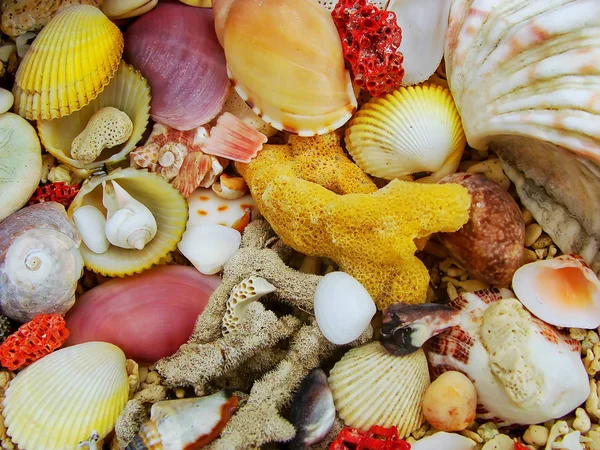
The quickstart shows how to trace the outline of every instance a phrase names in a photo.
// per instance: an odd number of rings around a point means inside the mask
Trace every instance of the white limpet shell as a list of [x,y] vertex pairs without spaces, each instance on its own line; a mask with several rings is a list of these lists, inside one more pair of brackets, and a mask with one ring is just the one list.
[[434,434],[421,439],[411,445],[411,450],[473,450],[477,444],[472,440],[466,437],[456,433],[438,432]]
[[187,227],[192,228],[199,225],[210,224],[217,224],[230,227],[244,215],[249,208],[253,219],[259,217],[258,207],[250,194],[233,199],[225,199],[216,193],[212,189],[204,188],[197,188],[188,199],[189,213],[189,217]]
[[366,431],[373,425],[386,427],[397,426],[400,438],[404,438],[423,424],[422,400],[430,381],[425,353],[420,349],[410,355],[399,357],[391,355],[376,341],[348,351],[331,371],[328,381],[332,392],[336,409],[346,425]]
[[245,314],[249,304],[268,294],[276,291],[276,287],[263,278],[253,275],[241,282],[233,288],[227,303],[227,309],[222,322],[222,331],[223,335],[233,332]]
[[107,211],[107,219],[105,225],[105,233],[108,240],[111,244],[124,249],[130,249],[143,250],[146,245],[153,240],[157,233],[157,223],[152,213],[144,204],[137,200],[126,191],[114,180],[109,180],[102,183],[103,189],[103,204]]
[[86,205],[77,209],[73,214],[73,220],[81,236],[83,243],[92,251],[97,254],[105,253],[108,249],[110,245],[105,233],[106,218],[98,209],[90,205]]
[[508,289],[493,289],[462,294],[448,305],[460,311],[460,321],[458,325],[432,338],[429,342],[427,355],[434,376],[449,370],[460,371],[469,377],[476,387],[478,396],[477,417],[483,420],[493,420],[500,426],[537,424],[566,415],[586,400],[590,392],[588,376],[580,355],[580,343],[561,333],[553,327],[531,315]]
[[222,225],[208,224],[204,224],[189,228],[186,230],[177,246],[180,251],[194,266],[201,273],[207,275],[212,275],[221,271],[226,263],[235,253],[239,249],[241,242],[241,233],[235,229]]
[[390,0],[386,9],[395,13],[398,24],[402,31],[402,40],[399,50],[404,56],[403,64],[404,72],[402,85],[412,85],[425,81],[436,71],[443,57],[446,32],[448,25],[449,12],[451,0]]
[[14,97],[12,93],[6,89],[0,88],[0,114],[2,114],[8,111],[12,108],[14,101]]
[[315,292],[314,305],[315,317],[320,330],[329,341],[337,345],[345,345],[357,339],[368,327],[377,309],[367,290],[352,276],[344,272],[331,272],[323,277],[319,283]]
[[582,258],[576,255],[564,255],[548,260],[540,260],[524,265],[515,272],[512,282],[513,289],[517,297],[531,313],[546,322],[556,326],[576,328],[594,329],[600,327],[600,282],[593,271]]
[[129,389],[125,355],[117,346],[102,342],[90,342],[57,350],[32,364],[16,375],[6,391],[2,412],[7,428],[7,434],[19,448],[29,450],[76,450],[80,442],[87,440],[95,430],[102,440],[114,427],[120,413],[127,401]]

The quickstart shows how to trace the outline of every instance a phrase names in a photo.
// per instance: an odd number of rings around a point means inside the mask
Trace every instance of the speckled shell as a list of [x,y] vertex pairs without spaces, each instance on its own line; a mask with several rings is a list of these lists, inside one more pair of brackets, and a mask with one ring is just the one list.
[[495,183],[482,175],[463,173],[459,173],[443,178],[440,183],[457,183],[467,188],[472,198],[469,221],[459,230],[453,233],[439,233],[439,239],[457,261],[461,264],[475,277],[490,284],[505,286],[509,284],[514,273],[524,262],[525,227],[520,209],[515,200]]
[[68,218],[62,205],[54,202],[46,202],[23,208],[0,223],[0,304],[3,314],[20,322],[28,321],[38,314],[66,313],[75,301],[75,291],[83,270],[83,261],[80,251],[81,238],[72,221]]
[[102,181],[114,180],[126,191],[150,210],[157,222],[157,234],[141,251],[110,246],[107,252],[100,254],[94,253],[82,244],[81,253],[88,269],[106,276],[123,276],[141,272],[156,264],[171,251],[175,249],[185,230],[188,214],[187,203],[182,195],[160,176],[146,171],[129,168],[125,169],[117,169],[106,175],[93,177],[87,180],[69,208],[68,213],[71,218],[76,209],[83,205],[91,205],[97,208],[105,215],[106,210],[102,203]]
[[386,352],[380,343],[376,341],[350,350],[334,367],[330,372],[329,381],[337,411],[347,426],[368,430],[373,424],[386,427],[397,426],[400,437],[406,437],[423,424],[422,400],[430,381],[425,353],[420,349],[410,355],[402,357],[393,356]]
[[249,208],[253,219],[259,216],[259,212],[257,206],[251,195],[245,195],[236,199],[229,200],[218,196],[212,189],[200,188],[195,190],[188,200],[189,210],[189,214],[188,227],[193,227],[204,224],[218,224],[232,227],[243,215]]

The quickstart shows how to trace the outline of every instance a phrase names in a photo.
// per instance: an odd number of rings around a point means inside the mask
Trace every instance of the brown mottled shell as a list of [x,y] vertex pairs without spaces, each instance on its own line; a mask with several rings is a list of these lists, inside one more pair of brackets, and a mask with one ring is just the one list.
[[453,233],[439,233],[439,239],[457,261],[462,265],[475,277],[490,284],[502,286],[509,284],[515,271],[523,264],[525,233],[525,226],[520,209],[514,199],[495,183],[482,175],[466,173],[457,173],[441,179],[439,184],[456,183],[464,186],[472,197],[469,221],[459,230]]

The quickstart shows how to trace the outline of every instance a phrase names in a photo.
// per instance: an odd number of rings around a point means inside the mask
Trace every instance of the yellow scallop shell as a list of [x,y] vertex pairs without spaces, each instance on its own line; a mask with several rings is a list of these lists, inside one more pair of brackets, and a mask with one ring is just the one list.
[[[149,119],[150,104],[151,98],[149,84],[139,71],[129,64],[121,62],[115,76],[101,94],[82,109],[59,119],[38,121],[38,130],[41,141],[46,150],[63,163],[76,168],[89,169],[97,168],[107,163],[114,163],[125,159],[138,143],[146,130]],[[109,149],[105,149],[102,153],[94,162],[86,164],[81,161],[71,158],[71,145],[76,136],[84,130],[90,119],[98,110],[108,106],[116,108],[127,114],[133,123],[133,131],[129,139],[124,143]]]
[[19,373],[11,382],[6,392],[3,412],[7,433],[19,448],[29,450],[76,450],[80,442],[87,440],[94,430],[102,439],[114,428],[117,418],[127,402],[129,389],[125,355],[117,346],[102,342],[90,342],[55,351],[34,363]]
[[345,133],[345,141],[347,149],[356,163],[366,172],[373,176],[390,180],[424,172],[434,174],[425,180],[420,181],[436,182],[444,176],[456,171],[466,144],[466,140],[459,114],[450,92],[446,87],[434,84],[425,84],[417,86],[403,87],[381,98],[374,98],[367,102],[350,121]]
[[98,8],[88,5],[76,5],[62,10],[47,24],[34,41],[21,63],[17,72],[13,92],[15,100],[14,111],[28,120],[43,120],[59,118],[70,114],[84,107],[99,95],[113,77],[118,67],[123,50],[124,42],[121,31]]
[[422,425],[424,419],[422,411],[422,401],[430,380],[426,356],[422,349],[410,355],[399,357],[389,354],[378,341],[349,350],[330,372],[329,381],[336,409],[346,425],[366,431],[373,425],[387,427],[396,426],[401,438],[407,436]]
[[80,249],[85,265],[88,269],[106,276],[123,276],[139,273],[159,263],[162,258],[175,249],[185,230],[188,217],[188,207],[185,199],[178,190],[174,188],[160,176],[154,173],[150,173],[146,170],[139,170],[132,168],[117,169],[106,175],[93,177],[85,182],[69,208],[68,215],[72,220],[74,211],[84,205],[92,205],[102,212],[106,217],[106,210],[102,203],[102,181],[114,180],[129,194],[147,207],[151,211],[157,222],[157,235],[141,250],[120,248],[111,245],[105,253],[101,254],[94,253],[82,242]]

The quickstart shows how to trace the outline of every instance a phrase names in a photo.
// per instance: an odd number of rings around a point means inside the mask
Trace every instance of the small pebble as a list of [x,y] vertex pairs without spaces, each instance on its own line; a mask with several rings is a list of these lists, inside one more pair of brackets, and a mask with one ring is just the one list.
[[181,399],[185,397],[185,389],[181,388],[179,388],[175,390],[175,396],[179,399]]
[[532,223],[526,227],[525,234],[525,247],[529,247],[533,245],[542,234],[542,229],[540,225],[536,223]]
[[523,440],[528,444],[539,446],[543,446],[547,443],[549,432],[548,428],[538,425],[530,425],[525,432],[523,436]]
[[476,413],[477,395],[474,385],[464,374],[454,371],[449,371],[444,373],[434,381],[430,385],[425,393],[423,401],[423,411],[425,418],[432,426],[441,431],[460,431],[464,430],[474,421]]
[[0,88],[0,114],[2,114],[8,111],[12,108],[14,102],[14,98],[12,93],[6,89]]
[[522,212],[523,220],[526,226],[527,226],[533,223],[534,221],[532,214],[527,210],[525,208]]
[[499,434],[494,438],[486,443],[481,450],[513,450],[515,446],[513,440],[508,436],[504,434]]
[[550,246],[553,242],[551,238],[547,234],[543,233],[542,234],[531,246],[534,250],[546,248]]

